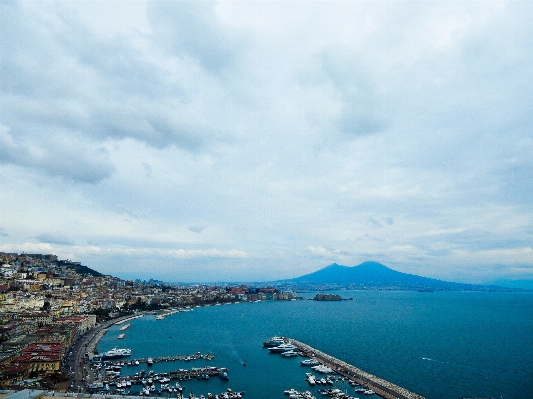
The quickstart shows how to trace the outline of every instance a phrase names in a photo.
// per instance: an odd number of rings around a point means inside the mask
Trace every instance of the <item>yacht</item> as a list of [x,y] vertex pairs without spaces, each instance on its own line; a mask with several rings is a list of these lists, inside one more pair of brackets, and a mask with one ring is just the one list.
[[289,350],[289,351],[284,352],[283,351],[282,356],[287,357],[291,357],[298,356],[298,352],[297,352],[293,350]]
[[313,366],[312,369],[314,370],[321,373],[325,374],[332,373],[333,371],[330,367],[323,365],[319,364],[321,365]]
[[152,358],[148,358],[147,360],[147,364],[148,366],[152,366],[153,364],[153,360]]
[[119,358],[132,355],[131,354],[131,349],[124,349],[115,348],[103,353],[102,356],[103,359]]
[[320,364],[316,359],[306,359],[301,361],[300,360],[301,365],[306,366],[316,366]]
[[293,351],[297,349],[297,347],[289,343],[285,344],[285,343],[278,346],[268,348],[270,352],[275,353],[282,353],[288,351]]
[[266,347],[270,348],[271,347],[275,347],[285,343],[284,339],[282,337],[276,336],[275,336],[264,342],[263,341],[263,346]]
[[373,390],[369,389],[367,390],[366,391],[365,389],[364,394],[369,395],[375,394],[375,392]]

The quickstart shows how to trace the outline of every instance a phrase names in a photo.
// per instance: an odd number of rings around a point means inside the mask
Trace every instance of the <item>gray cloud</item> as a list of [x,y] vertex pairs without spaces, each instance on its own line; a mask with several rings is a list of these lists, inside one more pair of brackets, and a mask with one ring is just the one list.
[[229,68],[235,68],[241,54],[244,49],[240,36],[229,27],[224,27],[215,13],[214,2],[155,2],[149,4],[148,14],[150,19],[151,26],[160,40],[157,41],[159,45],[177,57],[190,57],[199,62],[201,66],[212,73],[217,74],[224,72]]
[[53,140],[39,145],[33,143],[19,142],[10,133],[9,129],[5,126],[0,126],[0,163],[8,163],[38,171],[53,176],[58,176],[78,182],[94,184],[110,177],[113,172],[114,168],[108,158],[108,151],[104,148],[78,148],[76,140],[69,139],[58,142]]
[[[502,264],[497,274],[513,273],[512,264],[533,264],[529,242],[533,242],[532,175],[533,32],[531,3],[389,3],[334,2],[301,4],[293,2],[157,2],[0,2],[1,87],[0,170],[4,229],[3,248],[65,250],[51,241],[89,243],[70,249],[66,256],[108,268],[131,264],[140,272],[154,254],[164,253],[160,259],[176,258],[166,273],[194,278],[195,267],[217,276],[280,278],[306,273],[332,262],[352,265],[370,258],[409,272],[431,273],[433,277],[478,276],[486,269],[478,265]],[[40,233],[49,230],[65,235],[58,240]],[[38,236],[48,243],[33,243]]]
[[209,226],[202,225],[190,225],[188,229],[193,232],[197,233],[201,233]]
[[35,237],[38,240],[42,243],[45,243],[61,245],[66,245],[70,246],[75,244],[74,243],[66,237],[62,235],[58,235],[47,233],[42,233]]

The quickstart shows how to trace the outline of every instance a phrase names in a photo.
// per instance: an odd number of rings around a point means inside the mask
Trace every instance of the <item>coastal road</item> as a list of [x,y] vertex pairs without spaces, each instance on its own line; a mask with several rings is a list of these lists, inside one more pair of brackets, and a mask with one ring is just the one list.
[[[116,323],[123,318],[117,318],[100,324],[80,337],[71,348],[68,356],[67,367],[70,371],[69,376],[69,386],[68,391],[73,392],[85,392],[85,388],[86,384],[92,382],[92,371],[88,356],[86,356],[87,351],[92,347],[91,343],[99,334],[103,330]],[[97,342],[93,342],[95,348]]]

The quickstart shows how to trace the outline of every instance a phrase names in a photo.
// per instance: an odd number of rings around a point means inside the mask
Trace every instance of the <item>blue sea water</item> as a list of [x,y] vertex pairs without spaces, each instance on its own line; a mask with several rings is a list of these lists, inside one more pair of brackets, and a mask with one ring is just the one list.
[[[119,326],[113,326],[96,347],[101,352],[116,347],[132,348],[132,358],[143,358],[193,354],[197,352],[214,354],[215,359],[184,362],[156,363],[152,368],[157,372],[208,365],[229,368],[229,381],[212,378],[207,381],[189,381],[182,383],[187,393],[193,391],[196,395],[221,392],[230,386],[234,391],[245,391],[248,399],[284,398],[283,391],[292,388],[317,392],[319,388],[311,389],[304,380],[309,369],[299,365],[300,358],[283,358],[262,348],[262,342],[273,335],[282,335],[294,338],[364,370],[431,399],[456,399],[467,396],[519,399],[533,398],[533,293],[434,292],[430,293],[377,291],[337,291],[343,298],[352,297],[352,301],[333,302],[299,301],[277,301],[204,307],[168,316],[163,321],[149,315],[132,321],[124,339],[117,340]],[[147,366],[124,367],[123,374],[132,374]],[[338,386],[356,396],[349,384],[338,382]]]

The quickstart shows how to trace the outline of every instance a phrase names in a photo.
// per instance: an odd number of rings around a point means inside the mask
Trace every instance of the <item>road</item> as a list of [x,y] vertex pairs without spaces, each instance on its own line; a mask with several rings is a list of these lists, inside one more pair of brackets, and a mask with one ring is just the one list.
[[75,342],[67,356],[66,368],[69,373],[69,386],[68,391],[73,392],[80,392],[84,393],[86,385],[92,382],[94,377],[88,355],[88,350],[92,347],[91,343],[96,346],[97,342],[92,342],[98,335],[101,331],[116,323],[123,318],[118,318],[102,323],[78,338]]

